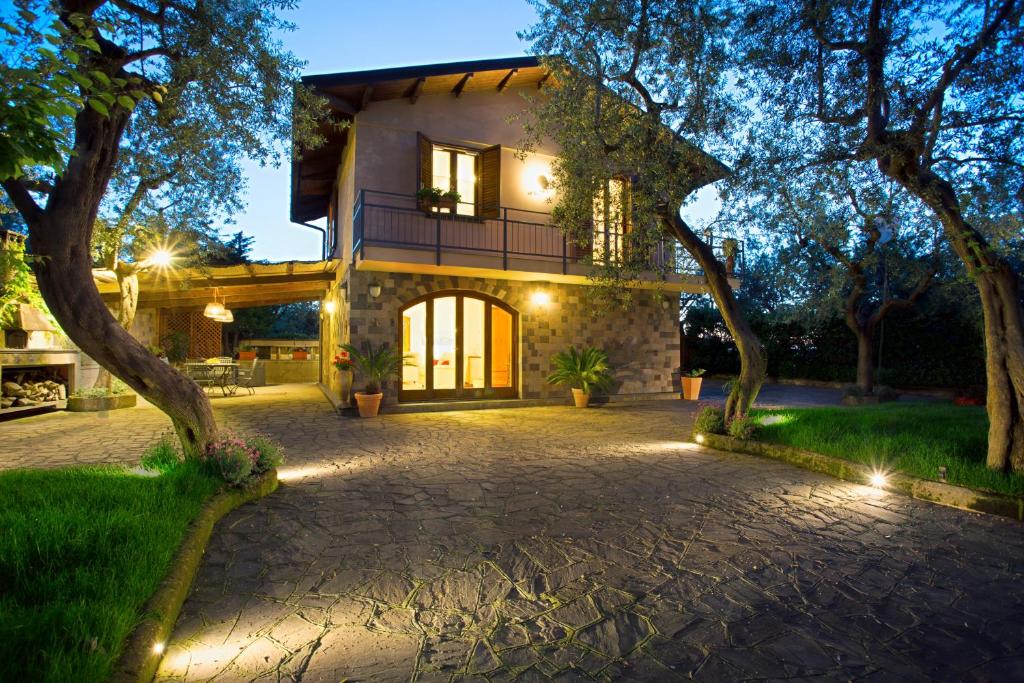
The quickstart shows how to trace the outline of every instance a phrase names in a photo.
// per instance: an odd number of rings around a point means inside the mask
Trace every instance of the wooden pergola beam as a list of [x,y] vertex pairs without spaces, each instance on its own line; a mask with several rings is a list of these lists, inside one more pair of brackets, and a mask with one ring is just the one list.
[[451,92],[455,95],[456,98],[460,97],[462,93],[470,79],[474,76],[474,72],[466,72],[454,87]]
[[514,68],[509,71],[500,81],[497,86],[497,92],[500,93],[509,86],[509,84],[514,75],[518,74],[518,68]]

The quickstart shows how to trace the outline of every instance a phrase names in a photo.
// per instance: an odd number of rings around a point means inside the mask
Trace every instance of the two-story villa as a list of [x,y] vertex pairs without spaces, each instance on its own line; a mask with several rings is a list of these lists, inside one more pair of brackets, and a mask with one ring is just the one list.
[[[626,227],[595,210],[593,245],[581,250],[550,222],[552,162],[559,150],[543,145],[524,159],[515,155],[525,133],[516,117],[531,105],[524,94],[542,94],[549,76],[535,57],[520,57],[309,76],[302,80],[326,98],[348,127],[330,135],[328,144],[297,159],[292,168],[291,218],[297,223],[326,218],[328,256],[342,261],[337,284],[324,300],[322,332],[325,361],[336,352],[338,343],[388,342],[407,354],[400,380],[385,388],[385,402],[568,397],[566,388],[546,385],[552,354],[570,346],[595,345],[607,351],[616,369],[619,395],[672,393],[672,371],[679,363],[679,291],[704,291],[703,278],[697,275],[651,276],[636,294],[630,311],[601,314],[586,302],[592,259],[614,256]],[[424,188],[458,192],[459,203],[416,196]],[[339,393],[338,373],[326,371],[323,379],[334,395]],[[675,259],[677,250],[666,246],[658,258]]]

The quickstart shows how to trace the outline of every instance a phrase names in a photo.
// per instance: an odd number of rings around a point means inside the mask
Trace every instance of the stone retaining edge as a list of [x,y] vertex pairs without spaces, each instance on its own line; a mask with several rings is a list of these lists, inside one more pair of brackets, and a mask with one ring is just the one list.
[[[886,484],[879,488],[908,495],[914,498],[974,512],[997,515],[1024,522],[1024,499],[918,478],[902,473],[895,472],[886,474]],[[723,435],[703,433],[694,433],[694,440],[703,445],[720,450],[771,458],[783,461],[801,468],[829,475],[841,479],[867,485],[873,472],[870,467],[864,464],[787,446],[750,440],[742,440]]]
[[[843,390],[855,384],[852,380],[844,382],[795,378],[777,378],[767,377],[764,383],[786,386],[794,386],[818,388],[827,388]],[[957,391],[951,388],[933,387],[893,386],[892,388],[898,393],[927,396],[939,399],[952,400],[956,397]],[[723,380],[735,379],[734,375],[715,374],[706,376],[710,379]]]
[[166,645],[197,572],[215,524],[227,513],[242,505],[270,494],[278,488],[277,470],[272,469],[241,489],[230,489],[217,494],[207,501],[189,527],[167,575],[145,606],[143,619],[130,634],[110,679],[113,683],[149,683],[153,679],[164,652],[157,652],[154,647],[158,643]]

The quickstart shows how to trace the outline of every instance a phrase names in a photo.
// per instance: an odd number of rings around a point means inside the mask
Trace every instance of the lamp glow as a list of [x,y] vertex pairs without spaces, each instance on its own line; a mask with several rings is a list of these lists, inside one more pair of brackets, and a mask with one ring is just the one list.
[[226,309],[223,304],[215,301],[207,303],[204,309],[204,316],[214,318],[224,315]]
[[875,487],[880,488],[886,485],[887,479],[886,475],[884,473],[875,471],[870,478],[870,484]]
[[546,292],[542,290],[536,290],[531,296],[531,301],[535,306],[546,307],[550,302],[550,295]]
[[324,311],[329,314],[333,314],[336,310],[336,304],[333,300],[329,300],[324,303]]
[[165,644],[162,642],[158,642],[153,645],[153,652],[157,654],[162,654],[165,648]]
[[703,434],[697,434],[696,436],[695,434],[695,439],[696,443],[701,444],[705,443],[705,439]]
[[172,264],[174,257],[170,251],[161,248],[153,252],[147,259],[148,263],[152,266],[160,268],[166,268]]

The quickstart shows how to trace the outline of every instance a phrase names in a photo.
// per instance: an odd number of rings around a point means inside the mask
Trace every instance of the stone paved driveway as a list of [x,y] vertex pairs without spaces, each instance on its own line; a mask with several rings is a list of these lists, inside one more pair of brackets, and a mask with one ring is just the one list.
[[549,408],[391,416],[370,420],[341,419],[311,396],[230,418],[274,432],[291,453],[279,493],[229,514],[217,528],[158,675],[159,680],[449,681],[616,680],[650,681],[809,678],[899,680],[1021,680],[1024,676],[1024,526],[880,493],[770,461],[709,451],[684,444],[690,418],[679,401],[592,409]]
[[[581,410],[554,408],[390,416],[365,421],[338,418],[311,385],[259,389],[258,396],[213,401],[220,422],[238,429],[270,432],[287,446],[290,458],[277,494],[233,512],[218,525],[159,672],[159,680],[449,681],[474,680],[716,680],[800,678],[902,680],[1024,680],[1024,526],[857,487],[767,460],[713,452],[684,443],[690,417],[681,401]],[[144,445],[169,425],[157,410],[142,408],[106,416],[59,414],[0,424],[0,467],[136,461]]]

